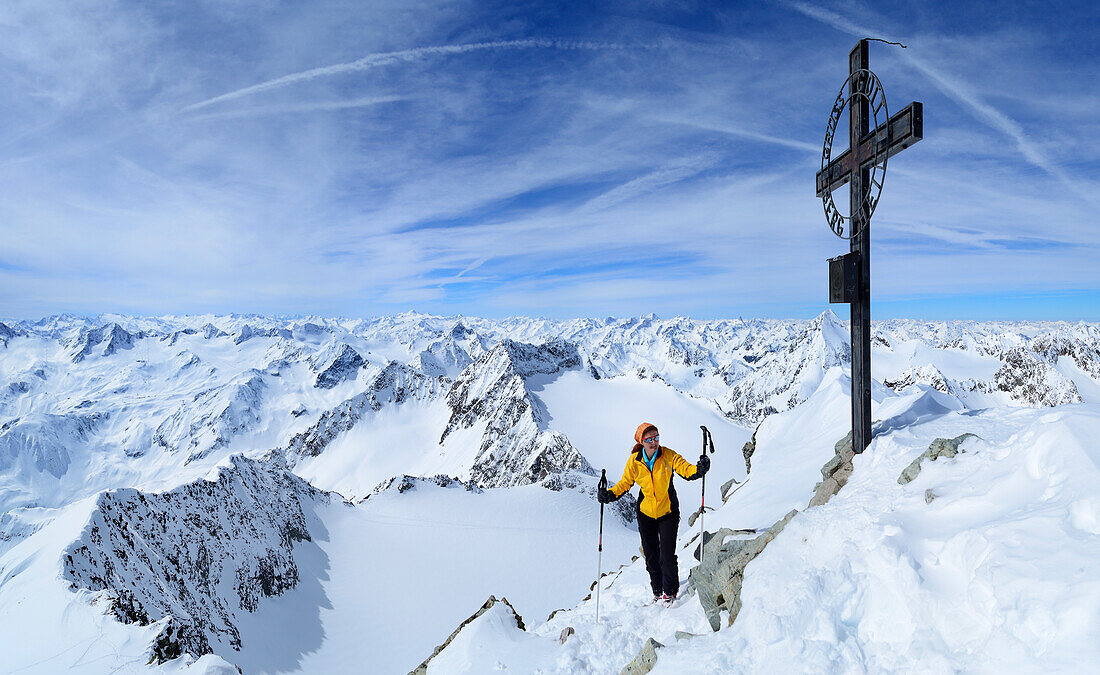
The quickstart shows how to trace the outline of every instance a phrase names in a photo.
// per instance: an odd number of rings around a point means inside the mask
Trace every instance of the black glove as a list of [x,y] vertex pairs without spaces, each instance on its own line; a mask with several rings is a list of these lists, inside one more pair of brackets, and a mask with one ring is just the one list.
[[702,476],[709,470],[711,463],[709,458],[706,454],[700,455],[700,457],[696,465],[697,475]]
[[610,503],[616,499],[614,493],[608,489],[600,487],[597,491],[597,499],[599,503],[604,504]]

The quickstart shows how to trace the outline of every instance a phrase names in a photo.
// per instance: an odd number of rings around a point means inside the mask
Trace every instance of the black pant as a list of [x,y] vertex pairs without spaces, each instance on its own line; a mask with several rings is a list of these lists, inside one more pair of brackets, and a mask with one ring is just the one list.
[[677,593],[679,584],[676,550],[676,540],[679,521],[679,511],[675,510],[655,520],[638,511],[638,527],[647,570],[649,574],[654,595],[673,595]]

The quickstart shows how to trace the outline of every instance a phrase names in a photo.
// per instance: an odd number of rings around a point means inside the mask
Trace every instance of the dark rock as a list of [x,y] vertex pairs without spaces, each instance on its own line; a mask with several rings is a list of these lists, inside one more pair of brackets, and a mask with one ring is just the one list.
[[333,358],[329,365],[318,374],[315,383],[315,388],[330,389],[344,381],[351,379],[355,379],[365,362],[356,350],[349,345],[345,344],[339,354]]

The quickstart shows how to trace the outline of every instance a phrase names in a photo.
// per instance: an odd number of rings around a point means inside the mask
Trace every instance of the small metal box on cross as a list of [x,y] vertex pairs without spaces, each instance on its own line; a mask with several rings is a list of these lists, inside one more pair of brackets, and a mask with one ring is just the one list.
[[[849,57],[849,77],[836,99],[827,128],[820,171],[816,175],[816,195],[823,200],[826,217],[835,234],[850,241],[850,253],[830,260],[830,301],[851,303],[852,387],[852,445],[854,452],[861,453],[871,441],[870,313],[870,218],[877,204],[885,178],[887,159],[923,138],[923,104],[914,101],[893,116],[889,115],[884,93],[877,77],[869,70],[868,39],[863,39],[851,51]],[[834,159],[831,155],[833,137],[841,116],[847,108],[849,115],[849,148]],[[850,187],[849,216],[842,215],[832,199],[832,192],[847,183]]]

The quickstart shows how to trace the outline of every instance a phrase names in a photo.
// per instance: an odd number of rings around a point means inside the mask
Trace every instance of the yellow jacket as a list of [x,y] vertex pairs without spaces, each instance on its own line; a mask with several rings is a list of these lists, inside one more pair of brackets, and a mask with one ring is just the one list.
[[697,469],[676,452],[664,446],[660,446],[651,472],[641,455],[640,445],[636,447],[627,461],[621,480],[610,488],[616,498],[620,497],[635,484],[639,486],[642,497],[639,506],[640,512],[654,519],[659,518],[672,512],[674,501],[678,507],[675,491],[671,486],[673,471],[690,480],[696,476]]

